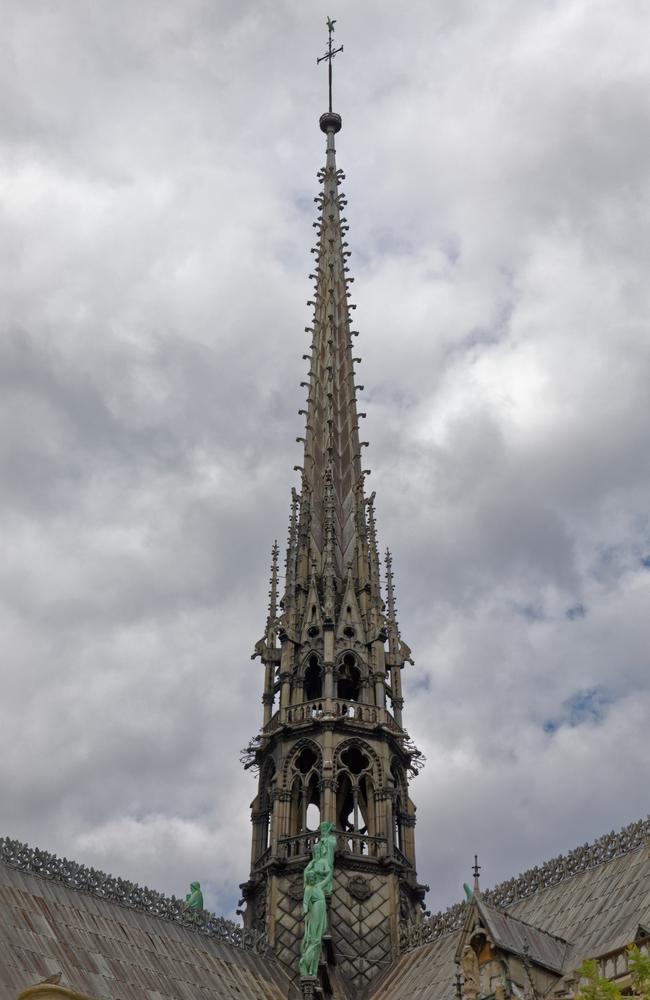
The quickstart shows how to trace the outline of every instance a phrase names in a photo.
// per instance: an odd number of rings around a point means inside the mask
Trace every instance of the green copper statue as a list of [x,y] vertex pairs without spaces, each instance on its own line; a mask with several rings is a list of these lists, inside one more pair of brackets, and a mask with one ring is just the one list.
[[191,882],[190,891],[185,897],[186,908],[196,911],[201,911],[204,907],[203,898],[200,886],[200,882]]
[[336,837],[332,832],[335,824],[324,822],[319,826],[319,840],[312,846],[312,859],[307,866],[304,873],[304,881],[306,886],[308,873],[315,871],[318,876],[322,878],[327,877],[324,889],[326,896],[331,896],[333,889],[334,856],[336,849]]
[[334,858],[336,847],[336,838],[332,832],[334,824],[325,822],[320,824],[320,837],[312,849],[312,859],[304,870],[304,880],[303,912],[305,916],[304,934],[302,939],[299,966],[301,976],[313,977],[317,975],[321,952],[322,938],[327,928],[327,897],[331,896],[333,889]]
[[326,876],[320,880],[316,870],[305,871],[305,885],[303,901],[303,912],[305,916],[304,933],[301,945],[301,956],[299,962],[300,975],[312,977],[317,976],[321,952],[322,938],[327,928],[327,904],[325,892]]

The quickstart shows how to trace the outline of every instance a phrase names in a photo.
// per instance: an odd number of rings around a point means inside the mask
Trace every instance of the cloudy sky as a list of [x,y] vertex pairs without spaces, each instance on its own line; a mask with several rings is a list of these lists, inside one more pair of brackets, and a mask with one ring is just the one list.
[[249,656],[264,627],[271,543],[285,538],[300,421],[317,171],[325,157],[316,119],[325,108],[325,71],[314,64],[325,45],[324,15],[338,16],[335,106],[345,118],[337,148],[346,183],[369,457],[381,542],[393,549],[401,627],[417,662],[406,674],[406,725],[429,759],[415,784],[419,870],[433,910],[458,898],[477,850],[486,886],[646,814],[650,701],[650,340],[650,6],[646,0],[413,0],[398,14],[394,1],[351,0],[337,11],[316,0],[95,0],[4,0],[0,66],[0,440],[2,697],[0,707],[0,796],[3,833],[178,895],[197,877],[212,908],[230,914],[248,869],[251,778],[240,770],[238,752],[260,725],[262,670]]

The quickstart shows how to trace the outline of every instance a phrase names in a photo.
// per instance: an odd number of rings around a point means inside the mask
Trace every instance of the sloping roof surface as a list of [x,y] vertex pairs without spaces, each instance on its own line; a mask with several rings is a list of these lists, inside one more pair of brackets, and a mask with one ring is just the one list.
[[171,997],[184,1000],[286,1000],[290,983],[274,961],[164,919],[151,915],[0,863],[0,1000],[14,1000],[19,991],[59,971],[63,972],[61,983],[98,1000],[163,1000]]
[[509,910],[513,915],[575,943],[583,955],[597,955],[616,950],[633,940],[639,923],[647,923],[650,918],[650,856],[647,844],[634,851],[575,876],[548,889],[516,902]]
[[423,946],[403,955],[387,974],[372,996],[372,1000],[434,1000],[454,997],[454,979],[455,973],[454,956],[461,932],[455,931],[427,945]]
[[505,950],[521,956],[527,951],[533,961],[559,973],[564,969],[565,963],[572,948],[564,939],[532,925],[509,913],[496,909],[477,897],[477,903],[482,920],[495,944]]
[[[621,948],[634,939],[638,925],[650,923],[650,858],[648,845],[644,844],[634,850],[581,872],[515,902],[508,909],[509,914],[550,934],[561,937],[575,945],[571,960],[574,965],[584,957],[601,955]],[[462,931],[457,929],[404,955],[383,979],[372,996],[374,1000],[453,1000],[455,972],[454,957]],[[514,923],[510,920],[509,928],[499,927],[506,935]]]
[[[60,971],[63,984],[99,1000],[198,1000],[286,1000],[291,986],[274,960],[130,906],[74,888],[57,878],[45,878],[0,861],[0,1000],[14,1000],[20,990]],[[542,888],[537,869],[520,877],[521,884],[539,886],[522,898],[514,898],[504,913],[482,898],[481,903],[494,934],[504,946],[519,952],[525,935],[532,958],[554,967],[573,965],[583,957],[613,952],[634,939],[639,925],[650,926],[650,858],[645,825],[623,844],[623,853],[605,859]],[[378,986],[371,1000],[452,1000],[454,993],[454,956],[461,933],[457,922],[465,907],[456,906],[449,911],[456,928],[403,955]],[[563,956],[564,941],[576,946]],[[435,915],[439,926],[444,926],[444,915]],[[488,895],[497,896],[501,886]]]

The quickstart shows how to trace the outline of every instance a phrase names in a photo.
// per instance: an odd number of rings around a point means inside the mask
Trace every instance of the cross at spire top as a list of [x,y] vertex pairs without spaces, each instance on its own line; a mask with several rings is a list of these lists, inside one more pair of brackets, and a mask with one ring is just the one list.
[[475,853],[474,860],[473,872],[474,880],[474,886],[473,884],[474,893],[478,893],[480,890],[479,878],[480,876],[481,867],[478,863],[478,858]]
[[328,48],[326,53],[321,57],[317,59],[317,65],[326,60],[328,61],[329,104],[329,114],[333,114],[332,103],[332,61],[336,54],[343,51],[343,45],[336,49],[333,49],[332,37],[336,21],[327,16],[326,20],[328,31]]

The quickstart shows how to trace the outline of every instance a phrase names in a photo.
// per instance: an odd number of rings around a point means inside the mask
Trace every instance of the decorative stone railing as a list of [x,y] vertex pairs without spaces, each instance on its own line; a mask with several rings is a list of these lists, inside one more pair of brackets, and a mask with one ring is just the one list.
[[316,831],[307,831],[296,836],[281,838],[279,844],[280,853],[284,855],[288,859],[300,857],[309,856],[314,845],[319,839],[319,833]]
[[[356,832],[350,832],[334,831],[337,838],[337,850],[342,853],[374,858],[385,857],[387,852],[387,843],[385,838],[370,836]],[[309,856],[314,845],[319,838],[319,833],[315,831],[308,831],[295,836],[280,839],[280,850],[287,859]]]
[[405,732],[402,727],[401,728],[392,715],[388,710],[384,710],[385,719],[384,724],[388,729],[398,735],[405,735]]
[[393,849],[394,854],[398,861],[405,865],[412,867],[411,863],[405,854],[396,846],[394,846]]
[[272,733],[280,727],[280,712],[278,709],[274,714],[269,721],[263,728],[263,732],[266,734]]
[[[496,907],[505,909],[522,899],[590,869],[644,846],[650,839],[650,815],[646,819],[635,822],[617,832],[612,831],[593,842],[579,847],[564,856],[559,856],[516,877],[503,882],[492,889],[482,892],[482,898]],[[416,924],[400,926],[401,951],[408,950],[433,941],[457,930],[463,925],[467,904],[461,901],[444,911],[425,917]]]
[[323,719],[349,720],[369,726],[383,725],[397,735],[404,735],[404,731],[397,723],[389,711],[382,707],[346,699],[333,699],[328,703],[324,698],[307,701],[278,710],[263,728],[263,733],[267,735],[275,731],[283,724],[297,724]]
[[376,837],[365,834],[354,832],[337,832],[337,843],[338,849],[344,853],[374,858],[385,857],[387,853],[387,842],[385,838],[381,837]]
[[254,869],[257,870],[263,868],[270,859],[272,855],[272,851],[270,846],[265,849],[265,850],[255,862],[254,865]]
[[116,878],[100,871],[34,848],[15,840],[0,837],[0,861],[11,867],[121,905],[148,915],[172,921],[207,936],[217,938],[237,947],[264,955],[271,954],[265,934],[256,931],[246,930],[232,921],[204,910],[197,912],[188,909],[184,901],[174,896],[170,897],[120,878]]

